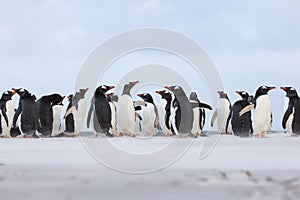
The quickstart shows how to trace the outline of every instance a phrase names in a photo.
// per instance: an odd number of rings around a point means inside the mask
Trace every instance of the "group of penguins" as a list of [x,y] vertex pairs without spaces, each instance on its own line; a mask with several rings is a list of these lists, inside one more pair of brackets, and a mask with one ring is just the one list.
[[[88,112],[86,124],[88,128],[92,127],[94,130],[94,136],[116,137],[127,136],[133,137],[138,135],[143,136],[153,136],[159,133],[167,136],[192,137],[207,136],[202,132],[206,118],[205,109],[212,110],[210,105],[200,102],[197,96],[196,92],[192,92],[188,97],[182,87],[177,85],[173,86],[165,86],[163,90],[155,91],[156,95],[160,95],[160,103],[156,105],[150,93],[136,94],[142,99],[139,101],[133,101],[131,94],[132,88],[140,82],[137,81],[124,84],[122,95],[118,96],[109,92],[115,86],[100,85],[94,92]],[[1,111],[0,116],[0,137],[23,137],[27,138],[36,137],[60,137],[64,136],[69,137],[78,136],[82,127],[85,117],[87,109],[85,95],[89,88],[81,89],[73,95],[67,96],[69,103],[62,116],[64,107],[63,102],[65,97],[57,93],[43,96],[39,99],[24,88],[12,88],[12,90],[4,92],[0,100],[0,107]],[[237,91],[241,98],[232,105],[227,95],[224,91],[218,91],[219,97],[218,104],[211,120],[211,127],[217,120],[218,131],[222,134],[231,134],[242,137],[248,137],[254,135],[257,137],[265,137],[266,133],[271,130],[272,122],[272,116],[271,103],[268,94],[269,91],[275,89],[275,87],[261,86],[256,90],[255,96],[250,96],[246,91]],[[300,99],[294,87],[281,87],[289,99],[289,104],[282,121],[282,125],[283,129],[287,129],[292,135],[300,134]],[[19,94],[19,104],[17,109],[14,108],[12,98],[14,94]]]

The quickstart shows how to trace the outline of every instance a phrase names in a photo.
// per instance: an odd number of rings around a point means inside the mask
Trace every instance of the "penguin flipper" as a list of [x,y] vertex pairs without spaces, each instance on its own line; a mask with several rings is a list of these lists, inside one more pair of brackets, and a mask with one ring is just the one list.
[[135,101],[133,102],[134,106],[135,107],[142,106],[146,106],[146,102],[144,101]]
[[8,120],[8,118],[6,113],[6,109],[3,108],[2,111],[2,115],[4,118],[6,122],[8,128],[9,125]]
[[199,107],[202,108],[203,108],[207,109],[212,110],[212,107],[210,105],[203,103],[199,103]]
[[72,107],[67,110],[64,116],[64,119],[69,115],[72,113],[75,108],[73,105]]
[[229,130],[228,132],[228,129],[232,115],[232,111],[230,111],[230,113],[227,119],[226,124],[226,130],[225,128],[226,134],[230,132]]
[[240,117],[251,110],[255,108],[253,107],[256,105],[253,104],[251,104],[247,106],[242,109],[239,113],[239,117]]
[[12,128],[13,127],[17,126],[16,125],[16,123],[20,114],[22,113],[22,109],[21,102],[18,108],[15,113],[13,120]]
[[288,107],[288,108],[285,113],[282,120],[282,125],[283,129],[286,129],[286,124],[289,117],[292,113],[293,109],[292,107]]
[[217,117],[217,108],[213,114],[212,118],[211,119],[211,127],[213,127],[213,125]]

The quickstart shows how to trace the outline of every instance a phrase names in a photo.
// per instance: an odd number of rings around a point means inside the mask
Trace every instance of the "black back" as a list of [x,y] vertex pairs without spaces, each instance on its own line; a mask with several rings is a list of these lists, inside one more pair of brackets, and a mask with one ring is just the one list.
[[[75,128],[74,125],[74,117],[72,113],[71,113],[67,116],[66,116],[65,120],[65,124],[66,128],[64,132],[69,133],[74,133]],[[72,107],[73,103],[72,102],[73,96],[72,94],[67,97],[69,101],[69,103],[67,109],[68,110]]]

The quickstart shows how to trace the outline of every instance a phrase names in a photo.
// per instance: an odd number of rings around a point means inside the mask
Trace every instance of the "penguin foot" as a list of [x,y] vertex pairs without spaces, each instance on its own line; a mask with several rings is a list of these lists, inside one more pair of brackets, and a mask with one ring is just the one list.
[[123,137],[123,133],[121,132],[118,133],[114,136],[119,137]]
[[132,133],[129,133],[128,136],[130,137],[134,137],[136,136]]
[[115,136],[113,135],[108,132],[108,133],[105,134],[106,137],[110,137],[111,138]]
[[10,136],[8,135],[0,135],[0,138],[10,138]]

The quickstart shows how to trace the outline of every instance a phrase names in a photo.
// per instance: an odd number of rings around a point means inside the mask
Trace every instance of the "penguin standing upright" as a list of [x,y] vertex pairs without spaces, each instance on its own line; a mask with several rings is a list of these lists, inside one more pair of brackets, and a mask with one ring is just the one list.
[[36,103],[38,111],[38,119],[39,121],[38,132],[44,136],[49,136],[52,134],[54,117],[53,112],[53,106],[61,104],[59,105],[61,105],[64,98],[65,97],[58,94],[52,94],[50,95],[46,95],[40,98]]
[[107,136],[111,137],[113,136],[109,131],[111,127],[112,116],[111,113],[112,113],[111,108],[109,104],[109,102],[105,94],[108,91],[114,88],[114,86],[100,85],[95,91],[91,103],[88,115],[87,122],[87,127],[89,128],[92,112],[93,114],[93,122],[95,134],[96,136],[99,134],[104,134]]
[[232,130],[234,135],[236,136],[245,137],[249,137],[252,133],[253,131],[252,126],[251,113],[250,111],[246,113],[242,116],[240,118],[239,114],[242,109],[247,106],[250,105],[249,99],[249,95],[247,92],[243,91],[236,91],[236,93],[240,95],[242,98],[242,100],[239,100],[234,103],[231,109],[231,116],[232,116],[231,120]]
[[84,88],[86,89],[79,89],[79,92],[76,92],[72,99],[72,104],[70,108],[68,108],[64,117],[65,119],[68,115],[73,114],[74,124],[74,132],[66,132],[66,135],[69,136],[77,136],[79,133],[81,129],[82,125],[86,112],[86,102],[85,95],[89,88]]
[[[217,119],[217,122],[219,133],[224,134],[231,134],[232,130],[230,121],[229,120],[231,116],[230,117],[231,108],[231,104],[229,99],[227,95],[224,91],[218,91],[219,97],[218,106],[213,115],[211,121],[211,126],[213,126],[215,120]],[[228,123],[228,127],[226,129],[226,127]]]
[[136,134],[134,133],[135,127],[135,121],[136,115],[130,91],[138,82],[139,81],[134,81],[136,82],[130,82],[124,86],[122,95],[120,97],[117,106],[117,131],[119,136],[124,135],[122,134],[128,135],[132,137]]
[[10,137],[10,132],[13,121],[14,113],[15,113],[14,108],[14,106],[12,100],[12,96],[17,93],[14,91],[5,91],[2,95],[2,96],[0,100],[1,118],[1,127],[2,131],[0,137],[4,137],[6,138]]
[[179,86],[165,86],[165,88],[169,90],[173,93],[175,97],[173,101],[173,107],[176,107],[174,119],[175,119],[175,123],[173,127],[175,130],[176,135],[183,136],[187,136],[191,134],[191,131],[193,127],[193,123],[194,117],[193,110],[192,106],[183,89]]
[[[74,126],[74,118],[73,113],[70,113],[68,116],[64,117],[65,123],[65,128],[64,133],[68,135],[71,134],[73,134],[75,129]],[[73,100],[73,96],[75,95],[71,94],[68,96],[67,97],[69,101],[69,103],[66,110],[72,109],[71,108],[73,104],[72,102]]]
[[246,113],[252,109],[253,111],[253,122],[252,120],[253,132],[254,132],[256,137],[264,137],[267,132],[272,119],[272,114],[270,98],[269,99],[268,92],[271,90],[275,89],[275,87],[261,86],[256,90],[256,92],[255,96],[253,100],[253,104],[251,104],[242,109],[242,110],[239,115],[241,116]]
[[287,96],[289,98],[289,102],[288,107],[284,114],[282,121],[282,125],[283,129],[287,129],[290,133],[295,134],[300,134],[300,99],[295,88],[291,87],[282,87],[279,89],[281,89],[286,92],[286,98]]
[[38,126],[38,113],[37,106],[35,101],[36,99],[35,95],[33,95],[27,91],[28,90],[22,88],[18,89],[13,88],[12,90],[16,92],[20,97],[19,102],[19,106],[15,113],[12,127],[15,127],[17,122],[20,116],[20,123],[19,127],[22,135],[24,137],[34,137],[38,136],[36,134]]
[[146,136],[152,136],[156,134],[159,128],[159,118],[157,108],[152,97],[149,93],[146,93],[142,94],[137,94],[137,96],[141,97],[145,102],[145,106],[142,107],[141,112],[141,117],[142,119],[141,124],[142,134]]
[[207,109],[212,110],[211,106],[207,105],[208,104],[201,103],[197,96],[196,92],[192,92],[190,95],[190,101],[192,105],[194,117],[193,123],[193,127],[191,133],[196,137],[202,136],[202,131],[205,124],[205,110],[203,109]]
[[157,94],[161,95],[161,99],[158,107],[159,123],[163,133],[166,135],[171,135],[173,134],[171,130],[171,111],[172,95],[171,93],[166,91],[167,90],[163,90],[161,91],[156,91]]
[[116,127],[116,107],[118,100],[118,96],[113,93],[111,93],[107,95],[107,99],[109,103],[111,111],[111,126],[109,131],[112,135],[116,135],[117,132]]
[[53,108],[53,125],[52,132],[51,136],[54,137],[55,137],[61,134],[63,130],[62,117],[62,113],[64,108],[64,104],[62,102],[60,103],[52,106]]

